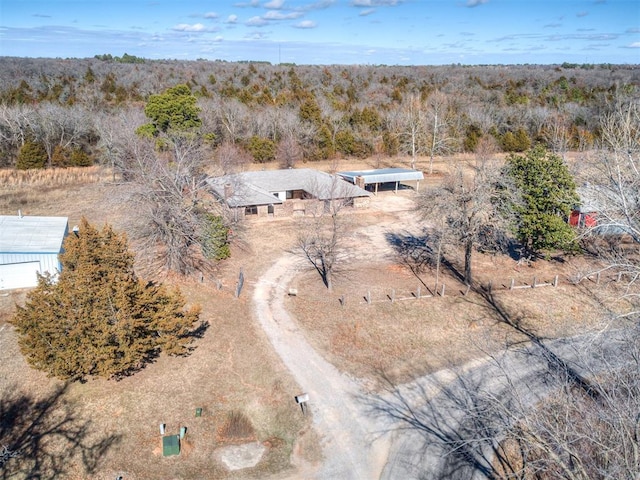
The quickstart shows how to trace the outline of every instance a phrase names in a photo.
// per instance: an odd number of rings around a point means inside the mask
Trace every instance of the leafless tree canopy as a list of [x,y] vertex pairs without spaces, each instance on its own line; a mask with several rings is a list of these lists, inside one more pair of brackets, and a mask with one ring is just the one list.
[[430,226],[437,231],[443,242],[457,244],[463,248],[464,253],[462,278],[469,286],[472,281],[471,259],[474,249],[482,245],[488,246],[494,242],[486,235],[497,235],[506,226],[504,212],[499,209],[504,203],[503,195],[513,193],[513,189],[504,184],[506,180],[500,173],[499,165],[494,160],[487,160],[480,156],[477,161],[465,166],[457,166],[445,176],[442,185],[426,189],[419,197],[418,209]]
[[310,217],[301,220],[297,243],[297,253],[301,254],[318,273],[327,289],[331,291],[333,287],[333,278],[346,256],[344,241],[349,232],[346,221],[340,213],[348,204],[346,192],[347,183],[340,179],[337,175],[333,175],[330,184],[324,186],[314,182],[307,187],[310,197],[323,199],[323,208]]
[[584,233],[590,241],[589,246],[595,248],[597,254],[606,261],[604,268],[620,275],[627,285],[625,299],[631,301],[636,307],[635,312],[640,306],[640,257],[639,253],[640,237],[640,103],[636,100],[629,102],[621,102],[601,118],[601,128],[602,134],[599,150],[587,165],[587,171],[582,173],[582,179],[588,181],[582,187],[588,201],[596,207],[597,225]]

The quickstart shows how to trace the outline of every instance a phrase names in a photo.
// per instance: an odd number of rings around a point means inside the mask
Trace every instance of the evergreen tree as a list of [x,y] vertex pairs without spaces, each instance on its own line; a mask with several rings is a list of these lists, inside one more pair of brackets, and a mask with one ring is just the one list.
[[18,309],[12,321],[19,335],[19,345],[29,364],[53,376],[63,379],[80,380],[93,376],[115,378],[132,373],[163,352],[170,354],[187,354],[192,337],[192,330],[199,317],[199,306],[185,311],[183,299],[178,291],[170,291],[160,285],[138,279],[133,269],[133,255],[129,252],[126,238],[107,225],[100,231],[83,219],[78,234],[68,236],[64,243],[64,251],[60,256],[62,269],[56,280],[48,275],[39,277],[39,285],[28,294],[25,306]]
[[228,258],[231,254],[229,242],[229,228],[225,225],[222,217],[208,213],[204,213],[201,224],[203,229],[201,236],[202,251],[206,258],[219,261]]
[[16,168],[20,170],[35,169],[40,169],[45,168],[48,160],[47,152],[42,144],[37,142],[27,141],[20,149],[17,157]]
[[522,203],[515,206],[516,221],[515,232],[522,245],[533,253],[548,249],[559,248],[569,250],[575,248],[575,234],[567,222],[571,210],[579,201],[574,180],[566,165],[561,158],[547,151],[541,146],[537,146],[523,155],[512,154],[507,157],[506,168],[507,172],[512,178],[522,198]]
[[151,95],[145,107],[145,114],[152,122],[143,128],[151,128],[155,135],[161,132],[166,132],[170,131],[183,132],[191,129],[200,127],[201,123],[199,116],[200,109],[197,105],[197,99],[191,92],[187,85],[182,84],[168,89],[162,94]]

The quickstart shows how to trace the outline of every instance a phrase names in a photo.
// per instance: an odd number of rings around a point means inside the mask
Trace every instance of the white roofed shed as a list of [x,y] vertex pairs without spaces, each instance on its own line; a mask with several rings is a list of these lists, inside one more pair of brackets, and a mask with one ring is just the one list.
[[37,285],[37,273],[43,274],[47,272],[54,275],[61,270],[58,255],[62,250],[62,244],[65,237],[68,233],[68,221],[67,217],[18,216],[0,216],[0,290],[33,287]]

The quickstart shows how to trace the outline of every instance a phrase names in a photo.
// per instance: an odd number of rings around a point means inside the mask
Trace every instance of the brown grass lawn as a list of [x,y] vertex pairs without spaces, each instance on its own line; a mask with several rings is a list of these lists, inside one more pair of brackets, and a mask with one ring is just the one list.
[[[120,381],[92,380],[85,384],[72,384],[63,398],[73,406],[75,423],[91,421],[87,440],[89,444],[112,435],[118,438],[107,451],[91,478],[112,479],[119,474],[128,479],[173,478],[263,478],[272,473],[290,470],[290,455],[296,440],[308,427],[293,398],[299,391],[253,320],[251,301],[251,283],[273,255],[281,251],[260,247],[257,251],[247,240],[241,249],[234,249],[234,258],[219,271],[218,278],[223,284],[221,291],[208,279],[203,283],[191,279],[175,280],[189,302],[202,304],[202,318],[211,324],[203,338],[197,340],[192,354],[183,358],[162,357],[135,375]],[[71,226],[84,216],[97,226],[107,222],[118,228],[129,206],[113,204],[115,186],[104,183],[94,184],[73,183],[67,186],[5,188],[0,191],[0,213],[13,215],[20,208],[25,215],[67,215]],[[60,383],[28,367],[19,352],[15,335],[7,322],[16,303],[23,303],[25,292],[13,291],[0,294],[0,392],[24,392],[37,399],[43,398]],[[228,473],[214,455],[215,448],[230,443],[219,435],[228,414],[233,411],[244,412],[253,425],[256,439],[270,447],[257,468]],[[167,433],[178,433],[181,426],[188,428],[183,454],[178,457],[162,457],[160,446],[159,423],[167,424]],[[80,459],[65,465],[66,474],[57,478],[88,478],[80,467]],[[247,287],[239,300],[234,297],[235,283],[240,266],[244,268]],[[316,458],[314,441],[308,441],[310,458]],[[204,408],[202,417],[195,418],[196,407]],[[271,238],[279,245],[277,235]]]
[[[299,390],[273,351],[253,317],[251,301],[253,282],[275,259],[291,248],[297,226],[294,220],[251,221],[241,242],[234,246],[232,259],[221,266],[216,279],[224,285],[219,291],[213,279],[168,279],[181,288],[188,302],[201,304],[209,327],[191,355],[181,358],[162,357],[135,375],[120,381],[95,380],[71,385],[63,397],[73,408],[75,422],[89,421],[87,443],[113,435],[115,439],[90,478],[111,479],[123,474],[125,479],[172,478],[265,478],[271,474],[292,475],[291,452],[296,447],[310,462],[318,459],[317,442],[305,420],[292,400]],[[308,271],[293,279],[299,294],[286,300],[288,307],[308,333],[309,340],[338,367],[362,378],[373,379],[381,368],[398,381],[475,357],[523,338],[499,320],[476,293],[461,296],[462,286],[449,275],[445,297],[410,299],[421,281],[430,286],[433,281],[427,272],[420,279],[393,262],[375,264],[359,262],[351,265],[336,280],[335,289],[329,295],[316,274]],[[496,295],[510,315],[539,336],[552,337],[575,334],[599,325],[609,304],[610,289],[585,282],[576,287],[568,282],[581,268],[576,258],[563,263],[541,262],[517,270],[513,259],[477,256],[475,268],[479,279],[493,281]],[[71,226],[85,215],[92,224],[110,223],[119,230],[131,206],[115,203],[117,188],[99,175],[91,180],[74,178],[71,183],[32,185],[3,184],[0,188],[0,214],[51,215],[66,215]],[[28,367],[19,353],[16,336],[7,322],[16,303],[24,302],[24,292],[0,292],[0,392],[22,392],[40,399],[60,383]],[[243,412],[253,425],[255,438],[269,447],[266,455],[255,469],[229,473],[216,459],[214,449],[229,442],[220,433],[230,412]],[[165,458],[161,456],[159,423],[167,424],[167,433],[177,433],[182,425],[188,428],[182,456]],[[521,284],[535,277],[547,281],[556,274],[561,275],[560,287],[498,291],[514,275]],[[338,169],[374,168],[399,164],[381,158],[364,163],[333,165]],[[59,478],[86,478],[77,455]],[[352,216],[355,227],[375,223],[378,216],[365,213]],[[233,294],[240,267],[245,272],[245,290],[239,300]],[[370,290],[374,302],[368,305],[363,299]],[[203,417],[195,418],[195,408],[203,407]],[[444,171],[447,165],[438,163],[435,171]],[[395,303],[386,298],[395,289]],[[328,170],[328,165],[305,165]],[[344,306],[337,300],[344,294]]]

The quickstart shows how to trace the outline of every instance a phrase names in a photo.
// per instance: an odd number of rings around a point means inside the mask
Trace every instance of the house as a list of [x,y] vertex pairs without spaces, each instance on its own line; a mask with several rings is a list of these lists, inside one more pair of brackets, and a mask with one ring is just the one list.
[[357,209],[368,206],[371,194],[362,188],[348,183],[338,176],[311,169],[284,169],[269,171],[254,171],[209,178],[207,181],[214,195],[236,213],[238,217],[242,215],[248,217],[281,217],[314,214],[318,214],[328,210],[334,201]]
[[359,186],[364,189],[372,189],[376,195],[380,186],[391,186],[397,194],[399,186],[408,184],[406,182],[415,182],[415,190],[419,191],[419,182],[424,179],[423,173],[417,170],[401,168],[385,168],[379,169],[358,171],[340,172],[338,175],[353,184]]
[[580,204],[576,205],[572,210],[569,219],[569,225],[580,228],[594,228],[597,224],[597,215],[599,209],[597,199],[597,191],[589,185],[585,185],[576,189],[577,193],[580,198]]
[[603,186],[586,183],[576,189],[581,202],[573,208],[569,218],[569,224],[578,228],[586,228],[595,234],[609,236],[621,236],[628,235],[636,242],[640,242],[640,233],[637,228],[636,223],[628,217],[625,211],[638,212],[632,215],[635,219],[640,216],[639,205],[633,203],[635,197],[631,196],[624,198],[618,193]]
[[25,216],[19,214],[15,216],[0,216],[0,290],[33,287],[37,285],[37,273],[43,274],[47,272],[54,275],[61,270],[58,255],[62,250],[63,241],[68,232],[68,217],[53,217]]

